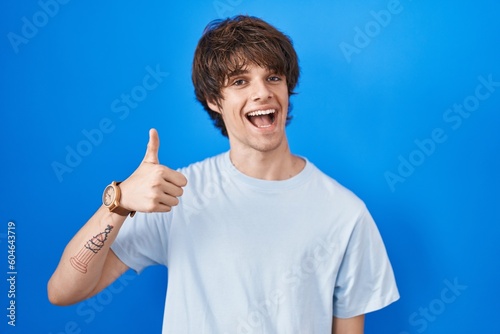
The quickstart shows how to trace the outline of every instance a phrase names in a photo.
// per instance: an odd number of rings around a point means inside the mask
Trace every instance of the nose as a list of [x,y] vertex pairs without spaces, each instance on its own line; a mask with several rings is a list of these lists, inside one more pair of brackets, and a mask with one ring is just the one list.
[[268,84],[266,80],[259,80],[254,82],[252,89],[252,93],[251,97],[253,101],[265,100],[269,99],[273,97],[273,93]]

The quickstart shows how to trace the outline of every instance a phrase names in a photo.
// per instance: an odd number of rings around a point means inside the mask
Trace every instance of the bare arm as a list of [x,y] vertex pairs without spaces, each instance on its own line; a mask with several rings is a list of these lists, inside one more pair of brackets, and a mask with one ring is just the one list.
[[364,321],[365,315],[361,315],[351,318],[347,318],[345,319],[333,317],[332,334],[364,334]]
[[[125,220],[126,216],[111,212],[106,207],[101,206],[85,225],[78,232],[68,244],[63,252],[60,262],[48,283],[48,296],[51,303],[58,305],[67,305],[75,303],[90,297],[99,292],[123,274],[128,268],[114,253],[110,248]],[[179,203],[177,197],[182,195],[182,188],[187,182],[183,175],[159,164],[158,157],[159,139],[156,130],[151,130],[149,142],[144,160],[132,175],[120,185],[122,196],[120,205],[128,211],[157,212],[166,212]]]
[[115,256],[109,248],[115,239],[119,229],[125,220],[125,216],[121,216],[115,213],[111,213],[107,208],[101,207],[94,215],[80,230],[66,246],[58,266],[48,283],[48,294],[50,302],[57,305],[68,305],[78,302],[95,294],[98,286],[104,288],[129,268]]

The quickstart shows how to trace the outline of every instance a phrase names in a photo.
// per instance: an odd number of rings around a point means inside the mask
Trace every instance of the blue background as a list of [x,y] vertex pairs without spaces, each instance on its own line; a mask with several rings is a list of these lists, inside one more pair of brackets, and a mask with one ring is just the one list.
[[[500,87],[481,84],[485,80],[500,82],[498,2],[403,0],[398,3],[384,0],[294,1],[232,0],[210,1],[65,1],[54,7],[54,0],[2,2],[0,13],[1,118],[0,295],[0,325],[2,333],[160,333],[167,270],[156,266],[138,276],[130,272],[94,299],[67,308],[52,306],[46,297],[46,284],[67,242],[100,204],[102,189],[112,180],[123,180],[138,166],[144,154],[150,127],[156,127],[161,137],[160,162],[174,169],[229,149],[226,139],[219,134],[195,100],[189,74],[193,51],[205,25],[212,19],[244,13],[262,17],[292,37],[300,58],[302,73],[298,94],[292,98],[294,119],[287,130],[293,152],[306,156],[321,169],[358,194],[367,204],[381,231],[397,277],[402,299],[388,308],[367,316],[366,333],[402,334],[415,333],[500,333],[496,320],[500,296],[498,260],[500,161]],[[16,223],[16,327],[7,326],[7,222]],[[160,70],[156,89],[146,90],[142,85],[149,68]],[[448,109],[465,103],[470,111],[461,116]],[[122,101],[122,94],[134,95],[137,103],[128,106]],[[80,158],[66,158],[71,150],[80,151]],[[53,170],[56,164],[66,165],[64,172]],[[108,121],[101,136],[95,131]],[[84,134],[95,134],[92,144]]]

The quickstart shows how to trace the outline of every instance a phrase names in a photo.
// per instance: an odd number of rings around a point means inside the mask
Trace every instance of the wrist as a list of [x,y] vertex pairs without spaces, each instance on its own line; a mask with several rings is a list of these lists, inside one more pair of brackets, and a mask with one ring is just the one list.
[[114,181],[106,187],[103,193],[102,198],[103,205],[108,208],[109,211],[120,215],[125,216],[129,215],[133,217],[136,211],[129,210],[121,205],[121,201],[122,195],[120,187],[120,182]]

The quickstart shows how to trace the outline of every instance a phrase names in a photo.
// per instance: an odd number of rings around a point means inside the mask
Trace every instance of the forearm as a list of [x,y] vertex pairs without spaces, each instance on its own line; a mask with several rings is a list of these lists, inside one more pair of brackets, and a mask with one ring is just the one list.
[[126,217],[111,212],[106,208],[102,206],[78,232],[68,244],[63,253],[58,266],[48,283],[48,292],[51,302],[58,305],[66,305],[75,303],[91,296],[98,285],[103,271],[104,264],[110,249],[111,244],[113,243]]
[[360,315],[352,318],[345,318],[345,319],[333,317],[332,330],[332,334],[364,334],[364,323],[365,315]]

